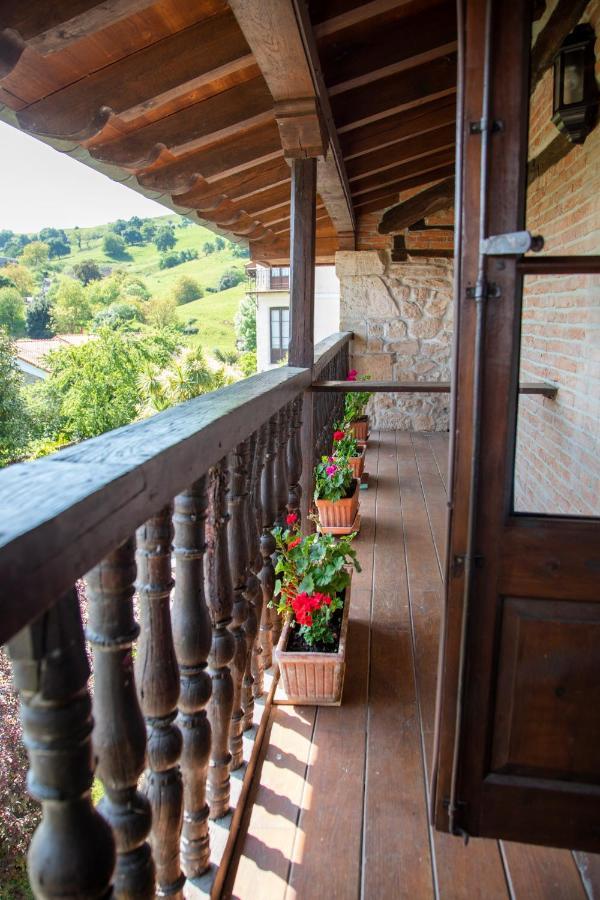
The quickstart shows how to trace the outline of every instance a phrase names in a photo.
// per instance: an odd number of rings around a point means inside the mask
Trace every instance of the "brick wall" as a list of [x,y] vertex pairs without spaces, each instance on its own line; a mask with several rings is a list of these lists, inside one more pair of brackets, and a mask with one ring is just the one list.
[[[340,317],[342,330],[352,330],[355,336],[351,348],[351,364],[361,374],[369,374],[374,380],[415,381],[449,381],[450,372],[452,305],[452,262],[447,260],[427,259],[405,263],[391,263],[389,250],[374,250],[337,252],[336,269],[340,282]],[[419,394],[376,394],[370,401],[368,410],[374,427],[385,429],[448,430],[449,395]]]
[[[542,276],[525,278],[522,323],[521,380],[546,380],[559,387],[556,401],[536,397],[520,397],[515,474],[515,508],[523,511],[568,514],[600,514],[600,276]],[[600,254],[600,126],[596,126],[583,145],[573,147],[569,154],[532,184],[528,193],[527,228],[545,237],[544,254]],[[530,157],[535,156],[557,133],[551,121],[553,75],[548,70],[532,98],[530,125]],[[582,21],[590,21],[600,37],[600,0],[591,0]],[[596,42],[596,56],[600,59],[600,41]]]

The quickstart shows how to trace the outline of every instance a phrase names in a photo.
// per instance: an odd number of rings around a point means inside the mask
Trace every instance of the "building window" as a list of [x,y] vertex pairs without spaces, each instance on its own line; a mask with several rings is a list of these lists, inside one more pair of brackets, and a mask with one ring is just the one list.
[[270,277],[270,286],[271,290],[289,290],[289,279],[290,271],[289,267],[272,267]]
[[270,360],[271,364],[276,364],[287,354],[289,345],[289,308],[285,307],[274,307],[270,309]]

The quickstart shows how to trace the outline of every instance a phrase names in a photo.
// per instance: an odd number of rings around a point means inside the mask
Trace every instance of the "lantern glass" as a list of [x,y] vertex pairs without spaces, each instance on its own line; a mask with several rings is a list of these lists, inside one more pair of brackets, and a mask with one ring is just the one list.
[[565,53],[564,57],[563,80],[563,103],[566,105],[583,102],[584,96],[584,83],[585,63],[584,48],[579,47]]

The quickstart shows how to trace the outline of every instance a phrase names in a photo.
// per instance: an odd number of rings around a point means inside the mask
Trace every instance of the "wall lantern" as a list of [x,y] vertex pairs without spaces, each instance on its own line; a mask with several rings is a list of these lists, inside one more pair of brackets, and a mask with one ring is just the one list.
[[591,24],[579,24],[564,41],[554,61],[554,89],[552,122],[574,143],[582,143],[595,125],[598,105],[598,91],[595,78],[595,34]]

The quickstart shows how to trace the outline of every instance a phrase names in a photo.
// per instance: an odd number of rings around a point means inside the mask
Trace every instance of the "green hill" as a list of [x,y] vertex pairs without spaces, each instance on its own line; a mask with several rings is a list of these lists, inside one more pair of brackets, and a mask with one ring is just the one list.
[[[234,316],[245,289],[243,283],[223,291],[218,291],[219,281],[226,271],[234,269],[243,274],[246,259],[234,254],[235,245],[226,240],[224,248],[205,253],[204,245],[208,243],[214,246],[217,236],[207,229],[174,214],[157,218],[141,220],[153,224],[158,229],[166,224],[173,227],[176,244],[167,254],[185,251],[196,251],[199,257],[168,268],[160,268],[162,256],[152,239],[140,245],[127,243],[124,258],[113,258],[104,252],[103,243],[105,236],[114,230],[115,222],[93,227],[63,229],[71,243],[70,254],[51,259],[48,266],[50,278],[60,274],[73,276],[73,266],[85,260],[94,260],[104,274],[120,269],[144,280],[152,296],[168,296],[176,282],[183,276],[194,278],[205,292],[202,299],[178,307],[177,315],[184,325],[191,319],[197,319],[193,326],[200,330],[185,337],[190,344],[200,344],[206,351],[235,349]],[[38,235],[28,235],[35,240]]]

